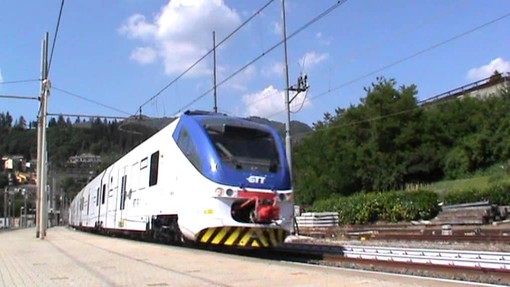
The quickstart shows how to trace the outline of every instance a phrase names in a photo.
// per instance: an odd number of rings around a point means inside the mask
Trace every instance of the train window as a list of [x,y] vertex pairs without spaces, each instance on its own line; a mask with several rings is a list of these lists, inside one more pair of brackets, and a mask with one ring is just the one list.
[[157,184],[158,179],[159,159],[159,150],[151,155],[150,169],[149,182],[149,186],[152,186]]
[[90,194],[88,194],[87,205],[87,215],[89,215],[90,203]]
[[101,203],[104,204],[105,202],[106,186],[106,184],[103,184],[102,191],[102,196]]
[[120,210],[124,210],[125,206],[126,192],[126,183],[127,177],[125,174],[122,178],[121,183],[121,187]]
[[180,132],[177,144],[181,150],[188,159],[195,167],[196,168],[200,170],[201,168],[200,160],[196,147],[189,134],[185,128],[182,128]]
[[266,131],[249,128],[226,125],[220,129],[212,127],[206,127],[208,134],[212,141],[219,156],[224,163],[236,169],[243,170],[271,172],[273,173],[277,172],[280,166],[279,156],[277,150],[275,141],[272,135]]
[[148,163],[148,159],[146,156],[145,158],[141,160],[140,165],[140,170],[145,169],[147,167]]

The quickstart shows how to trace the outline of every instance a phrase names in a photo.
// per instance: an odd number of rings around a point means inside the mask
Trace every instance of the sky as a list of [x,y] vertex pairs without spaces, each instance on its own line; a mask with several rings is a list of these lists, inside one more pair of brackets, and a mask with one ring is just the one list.
[[[282,0],[119,0],[113,1],[75,0],[65,2],[51,61],[49,79],[52,85],[48,106],[48,113],[111,116],[127,116],[137,113],[142,105],[142,113],[152,117],[173,116],[187,110],[212,110],[214,105],[213,92],[213,61],[212,52],[190,70],[191,65],[208,53],[213,45],[213,30],[219,45],[216,51],[217,99],[219,112],[237,116],[260,116],[279,121],[285,121],[284,92],[286,88],[283,45],[276,46],[283,40]],[[311,124],[322,119],[325,113],[334,113],[335,109],[357,105],[366,94],[364,89],[381,76],[395,79],[399,86],[416,84],[418,90],[417,99],[425,99],[490,76],[494,70],[510,73],[510,1],[482,0],[394,0],[390,1],[368,0],[350,0],[335,6],[338,1],[326,0],[286,0],[286,31],[291,37],[287,42],[288,69],[290,86],[296,86],[299,75],[307,75],[309,89],[297,95],[291,105],[292,119]],[[41,43],[47,31],[50,35],[50,50],[53,44],[61,0],[0,1],[0,95],[37,97],[40,92]],[[39,109],[38,101],[0,98],[0,112],[9,112],[16,118],[23,116],[29,120],[35,120]],[[331,7],[337,7],[313,23],[306,25]],[[232,36],[221,42],[236,29]]]

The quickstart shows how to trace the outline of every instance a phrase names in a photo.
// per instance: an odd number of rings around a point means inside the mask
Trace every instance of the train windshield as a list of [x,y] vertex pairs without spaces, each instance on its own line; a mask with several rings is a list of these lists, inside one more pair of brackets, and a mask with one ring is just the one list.
[[280,167],[280,163],[275,141],[272,135],[266,131],[250,128],[227,125],[221,126],[213,126],[205,127],[221,160],[226,164],[236,169],[243,170],[266,172],[276,173]]

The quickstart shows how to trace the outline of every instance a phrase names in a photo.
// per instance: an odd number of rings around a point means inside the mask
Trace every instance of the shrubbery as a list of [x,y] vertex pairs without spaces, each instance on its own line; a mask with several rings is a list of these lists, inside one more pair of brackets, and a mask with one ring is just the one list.
[[338,211],[340,224],[360,224],[371,223],[379,220],[389,222],[407,221],[421,219],[428,219],[432,218],[438,213],[439,209],[437,203],[438,197],[436,193],[429,191],[420,190],[411,192],[403,191],[395,191],[380,193],[360,193],[347,197],[336,197],[324,200],[317,201],[314,205],[314,211]]
[[[335,211],[339,213],[339,224],[361,224],[372,223],[378,221],[391,222],[408,221],[422,219],[430,219],[436,216],[440,209],[438,205],[438,196],[435,192],[422,190],[412,192],[404,191],[395,191],[379,193],[359,193],[346,197],[339,196],[324,200],[317,200],[313,207],[314,211]],[[488,201],[492,204],[503,205],[510,205],[510,181],[498,181],[484,188],[475,188],[451,191],[445,194],[444,199],[444,204],[448,205],[482,201]]]
[[461,190],[457,190],[451,191],[446,193],[444,197],[444,203],[448,205],[482,201],[488,201],[492,204],[503,205],[510,205],[510,181],[498,181],[493,183],[487,187],[483,188],[474,188]]

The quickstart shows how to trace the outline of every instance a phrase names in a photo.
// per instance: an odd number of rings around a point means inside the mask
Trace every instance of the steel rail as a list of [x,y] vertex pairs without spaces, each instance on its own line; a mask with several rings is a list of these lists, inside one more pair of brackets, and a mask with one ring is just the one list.
[[345,258],[382,261],[390,263],[398,262],[403,263],[433,265],[454,268],[469,268],[510,272],[510,253],[500,252],[473,251],[455,250],[428,249],[410,248],[367,246],[343,245],[343,246],[291,243],[282,246],[282,250],[307,253],[321,253],[325,255],[333,255]]

